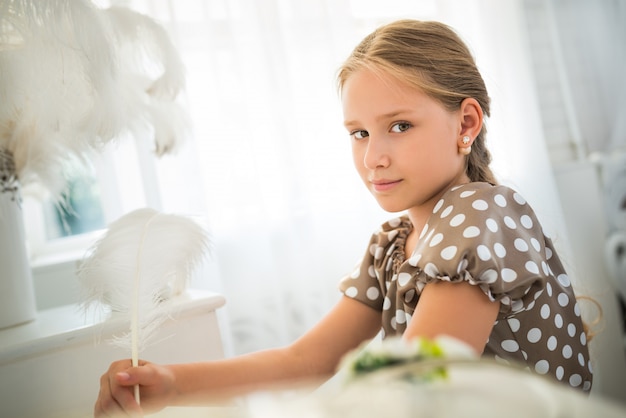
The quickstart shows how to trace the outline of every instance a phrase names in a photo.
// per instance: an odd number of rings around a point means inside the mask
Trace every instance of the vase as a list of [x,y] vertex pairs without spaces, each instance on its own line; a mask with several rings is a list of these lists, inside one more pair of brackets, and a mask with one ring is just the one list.
[[8,328],[34,320],[37,314],[32,275],[26,247],[24,221],[21,204],[21,191],[12,154],[5,150],[0,149],[0,329]]

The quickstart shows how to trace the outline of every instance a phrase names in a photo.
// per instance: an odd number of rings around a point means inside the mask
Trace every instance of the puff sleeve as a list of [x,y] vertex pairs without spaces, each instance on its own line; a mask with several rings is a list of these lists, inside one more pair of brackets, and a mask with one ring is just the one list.
[[[552,272],[549,263],[554,251],[550,240],[545,235],[533,210],[519,193],[505,186],[494,186],[484,183],[471,183],[453,188],[442,197],[434,208],[432,214],[420,234],[417,246],[398,276],[398,290],[403,300],[410,289],[417,289],[417,298],[426,283],[441,280],[453,282],[465,281],[479,286],[491,300],[500,302],[501,315],[514,314],[527,308],[541,295]],[[560,262],[556,256],[555,260],[561,270]]]

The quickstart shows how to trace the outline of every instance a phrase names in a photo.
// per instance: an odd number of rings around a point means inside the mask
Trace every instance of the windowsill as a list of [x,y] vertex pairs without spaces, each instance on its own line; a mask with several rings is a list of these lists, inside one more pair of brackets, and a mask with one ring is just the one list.
[[101,230],[75,236],[56,239],[48,242],[43,250],[39,251],[36,255],[32,256],[30,261],[31,267],[34,271],[41,269],[48,268],[52,266],[74,264],[82,259],[90,247],[104,234],[105,230]]
[[[124,315],[112,313],[106,309],[83,312],[77,304],[72,304],[39,311],[35,320],[24,324],[0,330],[0,366],[17,360],[34,356],[70,345],[79,344],[94,340],[97,335],[103,333],[119,333],[128,329],[128,318]],[[212,311],[224,305],[225,299],[221,296],[214,293],[196,289],[188,289],[185,293],[177,297],[171,309],[174,317],[181,317],[195,314],[200,311]]]

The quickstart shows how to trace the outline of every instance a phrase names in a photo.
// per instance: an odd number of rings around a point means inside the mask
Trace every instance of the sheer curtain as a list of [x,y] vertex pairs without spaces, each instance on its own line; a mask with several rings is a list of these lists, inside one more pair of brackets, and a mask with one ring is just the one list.
[[357,42],[378,25],[400,17],[440,20],[456,28],[475,53],[493,99],[493,121],[488,121],[490,143],[495,156],[494,167],[503,181],[516,187],[532,202],[551,230],[561,231],[559,208],[535,104],[521,21],[521,8],[518,1],[479,0],[465,1],[440,0],[374,1],[325,0],[208,0],[188,2],[135,0],[122,3],[156,18],[167,27],[182,54],[188,70],[186,99],[193,123],[194,136],[177,157],[157,162],[163,210],[204,216],[213,236],[211,263],[194,285],[221,292],[228,299],[223,315],[230,355],[285,344],[298,337],[324,314],[340,296],[336,285],[363,253],[370,235],[380,223],[393,215],[382,212],[360,182],[352,166],[348,136],[342,125],[342,116],[334,82],[335,71]]

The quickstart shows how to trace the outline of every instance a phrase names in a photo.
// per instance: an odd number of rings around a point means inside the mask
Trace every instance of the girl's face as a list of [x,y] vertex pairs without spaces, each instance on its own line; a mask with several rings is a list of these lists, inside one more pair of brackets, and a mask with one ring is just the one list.
[[453,185],[469,182],[465,169],[464,156],[458,152],[459,141],[462,136],[462,118],[459,112],[450,112],[441,104],[418,89],[404,84],[389,76],[363,69],[352,74],[345,82],[342,89],[342,101],[345,125],[350,134],[354,163],[361,178],[383,209],[390,212],[396,212],[408,210],[416,215],[429,213],[441,195]]

